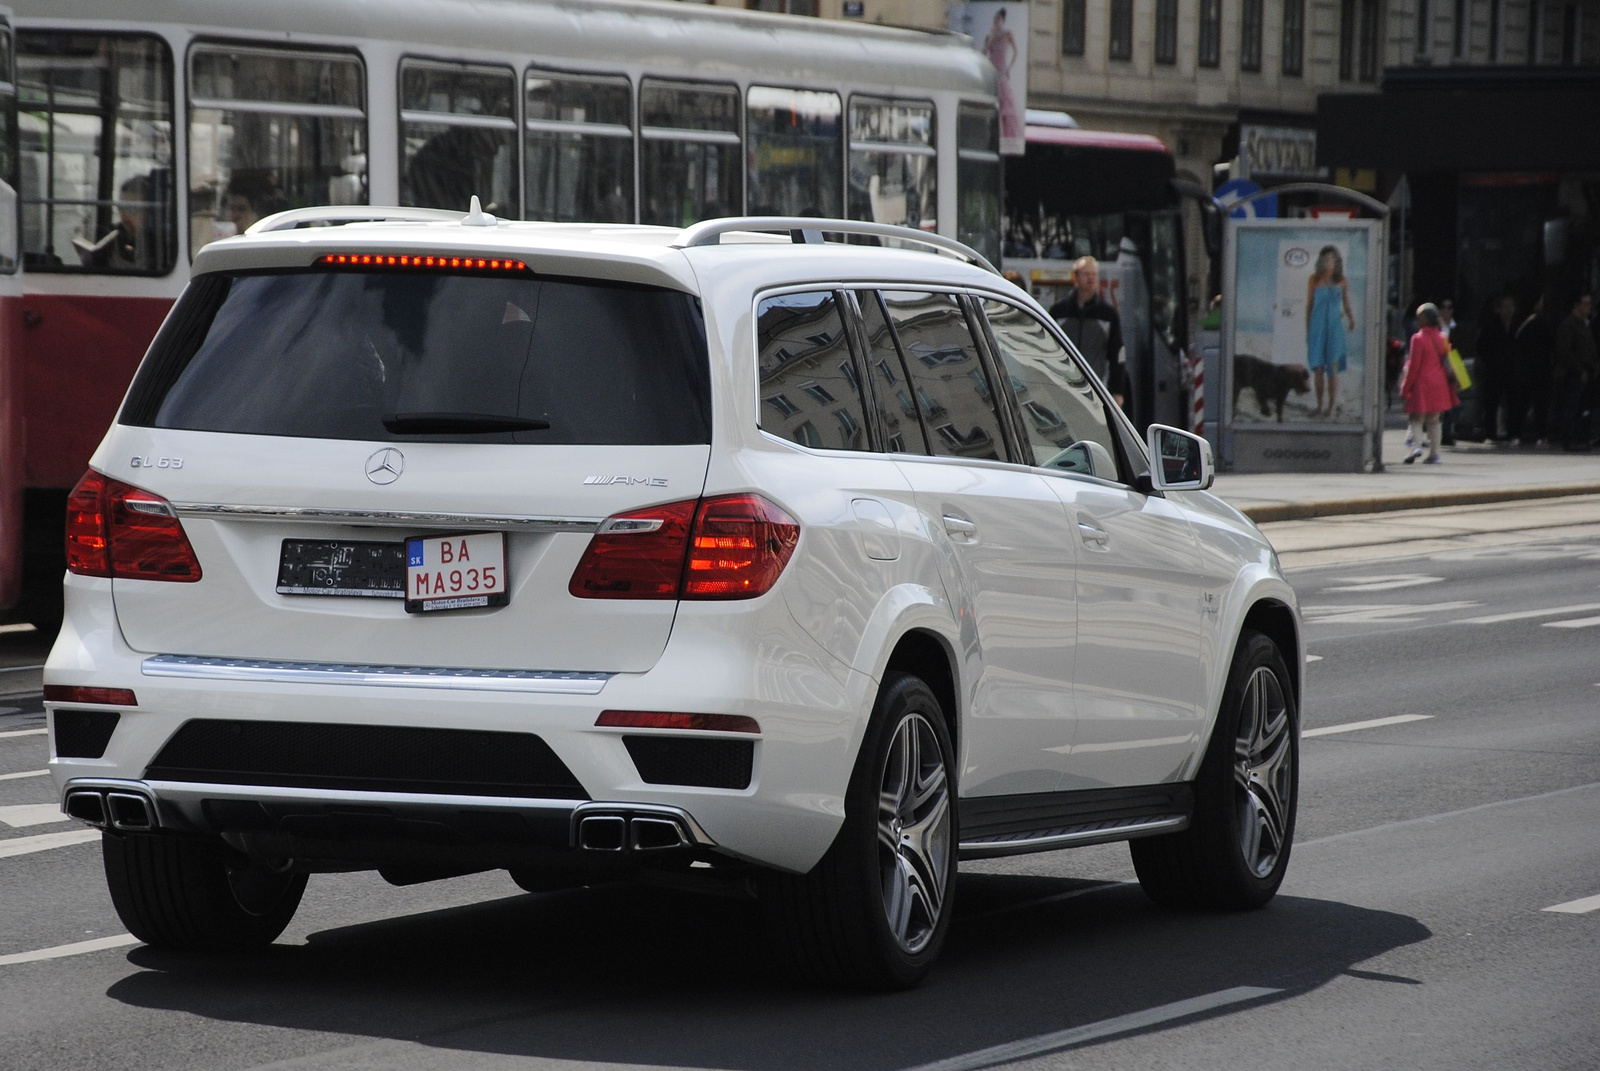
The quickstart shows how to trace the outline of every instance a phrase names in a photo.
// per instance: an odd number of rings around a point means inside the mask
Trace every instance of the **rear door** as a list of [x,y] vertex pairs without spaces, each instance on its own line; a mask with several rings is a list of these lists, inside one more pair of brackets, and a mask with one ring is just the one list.
[[946,587],[961,616],[972,698],[966,733],[961,792],[973,796],[1044,792],[1056,788],[1071,753],[1074,731],[1070,684],[1074,662],[1074,547],[1064,539],[1065,511],[1040,475],[1012,463],[995,405],[997,395],[960,302],[953,294],[915,291],[863,292],[859,298],[869,336],[880,334],[885,314],[904,358],[904,388],[925,431],[931,456],[895,456],[914,491],[919,508],[947,550],[942,562]]
[[[508,273],[349,269],[199,276],[163,329],[98,460],[109,474],[172,501],[202,566],[196,584],[117,579],[112,586],[118,621],[131,647],[151,653],[365,664],[619,672],[647,670],[665,645],[675,609],[673,600],[575,598],[567,586],[597,524],[611,514],[700,495],[710,452],[709,370],[700,314],[692,296],[664,289]],[[504,605],[407,613],[405,540],[445,534],[504,533]],[[490,563],[459,561],[459,544],[442,577]],[[498,539],[472,545],[494,559]]]

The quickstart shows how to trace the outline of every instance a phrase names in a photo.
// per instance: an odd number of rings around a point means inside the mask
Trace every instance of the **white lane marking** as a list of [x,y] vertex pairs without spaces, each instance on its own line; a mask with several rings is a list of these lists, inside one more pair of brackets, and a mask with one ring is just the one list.
[[1582,613],[1600,610],[1600,603],[1592,603],[1504,613],[1485,616],[1460,619],[1453,623],[1480,624],[1493,624],[1510,621],[1531,619],[1539,617],[1556,616],[1572,613]]
[[0,806],[0,823],[15,828],[72,820],[60,810],[59,805],[54,803],[35,804]]
[[0,739],[47,734],[47,729],[43,728],[19,730],[0,732]]
[[1445,612],[1476,607],[1480,603],[1473,601],[1450,601],[1437,603],[1416,605],[1394,604],[1381,604],[1346,606],[1308,606],[1303,608],[1304,616],[1312,623],[1410,623],[1421,619],[1417,615]]
[[1584,618],[1555,622],[1544,622],[1542,627],[1568,629],[1573,629],[1600,626],[1600,616]]
[[22,779],[49,775],[49,770],[35,770],[33,771],[28,771],[0,774],[0,781]]
[[0,840],[0,859],[100,840],[101,834],[97,829],[85,829]]
[[1475,805],[1453,811],[1417,817],[1297,842],[1296,849],[1344,840],[1376,833],[1381,833],[1417,825],[1430,824],[1443,820],[1513,805],[1542,801],[1571,794],[1600,789],[1600,782],[1591,782],[1544,793]]
[[0,668],[0,673],[9,673],[42,670],[44,667],[42,663],[37,665],[29,665]]
[[1357,577],[1342,577],[1334,578],[1344,582],[1341,586],[1322,588],[1321,592],[1334,593],[1377,592],[1425,585],[1441,582],[1446,578],[1422,574],[1391,574],[1391,575]]
[[37,631],[36,626],[30,623],[23,622],[0,625],[0,634],[25,633]]
[[1574,914],[1586,914],[1600,909],[1600,895],[1597,895],[1547,907],[1541,910],[1548,912]]
[[93,939],[26,952],[0,955],[0,966],[6,966],[62,958],[140,943],[138,939],[129,934],[121,934],[113,936]]
[[1306,663],[1311,663],[1320,661],[1324,659],[1324,656],[1312,654],[1308,654],[1306,657]]
[[1006,1043],[918,1066],[908,1071],[972,1071],[1034,1057],[1097,1039],[1138,1030],[1234,1004],[1260,999],[1282,993],[1282,989],[1241,986],[1108,1019],[1073,1028]]
[[1341,724],[1302,731],[1302,738],[1314,737],[1400,724],[1429,719],[1435,716],[1410,714]]

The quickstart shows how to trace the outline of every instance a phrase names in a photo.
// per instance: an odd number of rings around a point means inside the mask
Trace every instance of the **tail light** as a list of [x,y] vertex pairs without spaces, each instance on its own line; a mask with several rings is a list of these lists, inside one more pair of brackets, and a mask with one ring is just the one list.
[[757,597],[770,590],[787,564],[798,541],[799,525],[789,515],[757,494],[737,494],[669,504],[617,515],[607,520],[592,539],[569,584],[570,594],[580,598],[670,599],[740,599]]
[[89,470],[69,495],[66,522],[66,546],[68,570],[81,575],[183,582],[193,582],[201,579],[201,568],[173,507],[164,498]]

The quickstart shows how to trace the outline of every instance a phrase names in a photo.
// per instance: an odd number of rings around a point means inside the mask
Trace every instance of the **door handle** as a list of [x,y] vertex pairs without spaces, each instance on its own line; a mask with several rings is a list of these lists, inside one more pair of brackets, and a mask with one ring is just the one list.
[[972,542],[976,540],[977,528],[976,524],[968,519],[946,513],[942,518],[945,530],[951,537],[960,541]]
[[1084,543],[1104,548],[1109,547],[1110,535],[1106,531],[1091,523],[1078,521],[1078,530]]

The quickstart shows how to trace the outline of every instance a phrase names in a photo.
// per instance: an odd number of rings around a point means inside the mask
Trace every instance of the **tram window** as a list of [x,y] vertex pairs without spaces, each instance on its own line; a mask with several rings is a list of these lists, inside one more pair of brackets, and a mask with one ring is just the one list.
[[849,218],[936,230],[937,201],[936,196],[935,111],[932,102],[876,100],[854,97],[850,101]]
[[748,89],[747,108],[750,213],[757,215],[840,217],[842,209],[843,165],[841,142],[842,104],[837,93],[752,86]]
[[16,90],[13,60],[13,39],[9,28],[0,24],[0,273],[14,273],[19,265],[19,245],[17,201],[16,109],[15,104]]
[[994,106],[986,104],[961,103],[958,110],[957,135],[958,150],[957,173],[958,210],[957,238],[996,263],[1000,260],[1001,197],[1001,177],[998,112]]
[[994,391],[986,389],[987,377],[964,312],[951,294],[883,291],[882,296],[905,359],[905,366],[916,394],[933,455],[995,459],[1004,458],[1006,449],[993,403]]
[[213,240],[239,233],[261,218],[284,209],[326,205],[364,204],[367,200],[367,158],[363,68],[359,57],[349,54],[199,44],[190,51],[189,154],[191,253]]
[[473,195],[479,196],[485,209],[499,216],[518,217],[517,132],[515,117],[515,75],[510,69],[411,59],[401,63],[401,205],[466,210]]
[[627,223],[635,221],[631,85],[625,76],[570,74],[531,69],[526,74],[526,212],[529,219],[545,221]]
[[704,219],[741,214],[743,165],[739,127],[739,92],[736,86],[689,85],[644,78],[640,88],[641,156],[641,223],[683,227]]
[[19,185],[22,203],[22,245],[24,264],[29,271],[165,275],[174,264],[176,247],[173,178],[172,57],[164,41],[149,35],[89,34],[27,31],[18,34]]
[[860,383],[835,292],[823,291],[763,298],[757,314],[760,423],[764,431],[810,447],[849,450],[869,450]]
[[980,301],[1022,413],[1021,430],[1033,448],[1035,464],[1116,481],[1115,445],[1110,416],[1076,359],[1039,320],[1019,307],[986,297]]

